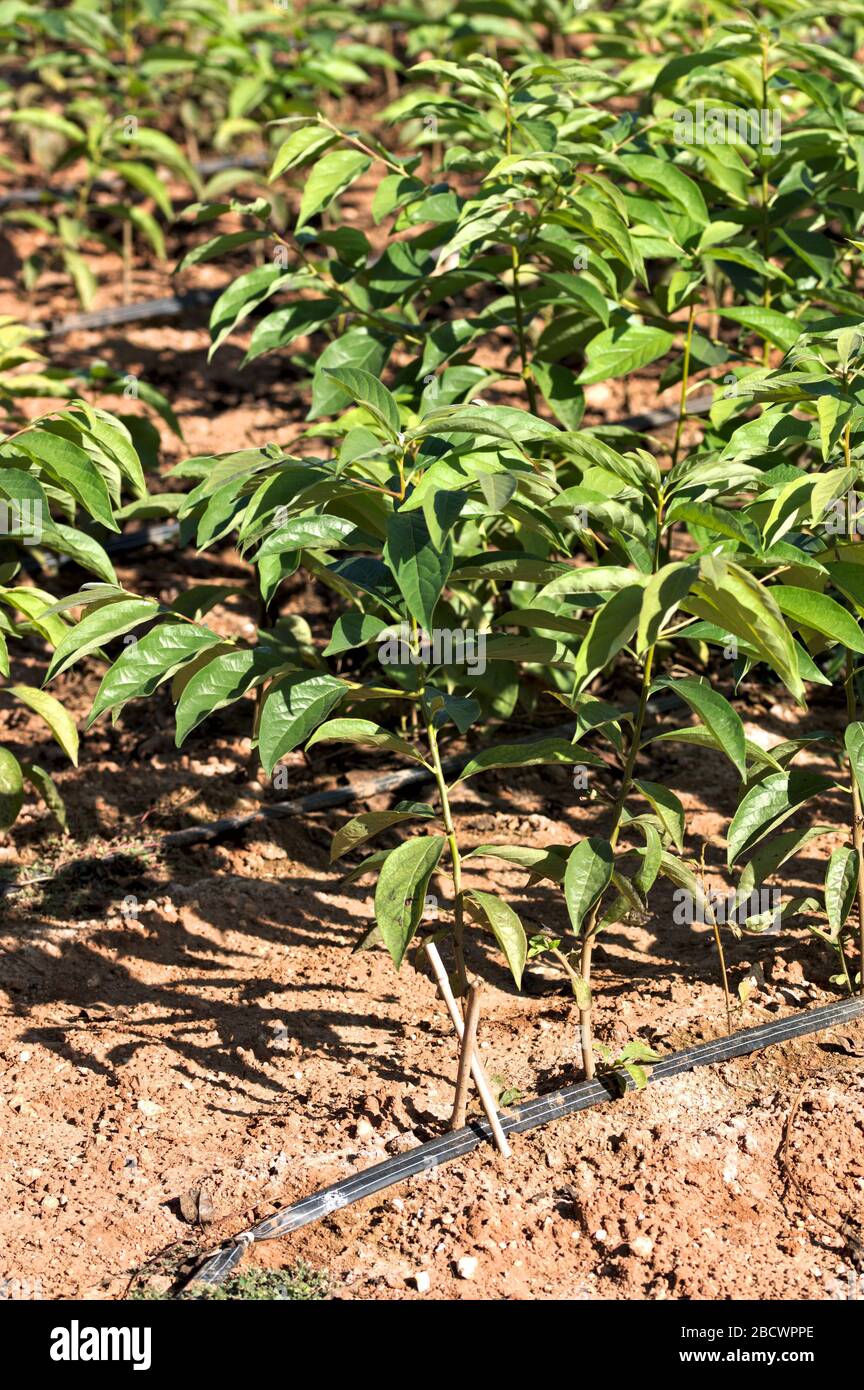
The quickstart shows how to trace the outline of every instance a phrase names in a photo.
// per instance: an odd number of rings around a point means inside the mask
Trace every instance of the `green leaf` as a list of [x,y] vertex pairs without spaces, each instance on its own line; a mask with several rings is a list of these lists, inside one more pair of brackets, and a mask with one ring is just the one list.
[[63,832],[67,829],[67,817],[65,805],[58,789],[53,779],[47,771],[38,765],[24,763],[22,767],[23,775],[43,800]]
[[699,909],[702,921],[711,922],[715,919],[710,901],[706,897],[698,880],[692,870],[677,857],[664,850],[661,857],[660,873],[676,885],[689,893],[695,906]]
[[541,849],[524,846],[484,844],[476,847],[463,856],[463,860],[475,857],[491,857],[513,864],[530,872],[533,879],[548,878],[555,882],[562,882],[566,869],[566,859],[559,853],[554,849]]
[[819,825],[801,830],[795,829],[781,833],[770,840],[761,842],[753,851],[752,856],[742,872],[736,892],[736,904],[747,899],[753,891],[778,870],[792,855],[815,839],[827,835],[842,833],[837,826]]
[[453,722],[461,734],[465,734],[470,727],[481,715],[481,705],[475,698],[456,696],[428,684],[425,689],[424,709],[429,714],[436,729],[440,729],[449,722]]
[[769,591],[780,609],[795,626],[811,628],[830,640],[839,642],[848,649],[864,654],[864,634],[853,616],[835,600],[826,595],[810,590],[781,584],[773,586]]
[[14,755],[6,748],[0,747],[0,830],[6,831],[17,818],[23,803],[23,777],[21,767]]
[[[701,725],[696,725],[670,729],[645,740],[645,744],[653,742],[678,742],[691,746],[725,751],[715,736],[708,728]],[[745,739],[745,749],[747,757],[753,767],[769,767],[776,771],[782,770],[782,764],[767,751],[763,749],[751,739]]]
[[[680,521],[689,526],[702,527],[714,536],[724,536],[742,543],[750,549],[758,551],[761,547],[760,535],[757,527],[747,518],[735,512],[705,502],[701,503],[682,498],[674,501],[665,514],[667,524]],[[699,482],[699,476],[697,471],[686,479],[688,485]]]
[[452,542],[446,537],[442,551],[437,551],[433,545],[425,518],[421,512],[394,511],[387,517],[387,537],[384,549],[384,557],[392,572],[410,613],[427,633],[431,633],[434,625],[434,611],[452,569],[453,559]]
[[343,192],[371,165],[371,158],[354,149],[338,149],[325,154],[311,170],[305,184],[295,230],[299,231],[308,221],[329,206],[334,197]]
[[194,660],[210,647],[220,642],[219,636],[210,629],[187,623],[164,623],[155,627],[141,639],[126,648],[103,678],[87,722],[87,728],[105,711],[119,707],[132,699],[150,695],[165,681],[171,678],[188,663]]
[[664,566],[652,575],[645,586],[637,632],[637,651],[643,652],[656,643],[662,629],[699,576],[698,566],[684,562],[675,562]]
[[494,746],[481,752],[469,760],[453,785],[479,773],[497,768],[504,768],[559,764],[604,766],[602,759],[578,745],[572,744],[562,739],[548,738]]
[[130,598],[106,604],[87,613],[76,626],[66,633],[54,652],[45,680],[46,684],[83,657],[97,650],[106,643],[156,616],[159,611],[159,603],[139,598]]
[[335,623],[330,641],[323,654],[325,656],[332,656],[373,641],[382,633],[388,630],[389,624],[376,617],[353,611],[340,616]]
[[585,408],[585,398],[583,390],[577,383],[575,374],[567,367],[559,363],[550,364],[539,361],[535,358],[532,367],[532,373],[544,399],[556,416],[568,430],[578,430]]
[[53,529],[56,535],[43,533],[43,543],[46,547],[73,560],[83,568],[88,570],[109,584],[117,585],[117,577],[108,554],[95,538],[75,528],[59,523],[55,523]]
[[521,988],[522,975],[527,958],[528,945],[525,930],[517,914],[505,901],[490,893],[473,890],[466,895],[466,902],[474,905],[481,921],[490,927],[505,956],[517,988]]
[[737,323],[786,352],[795,344],[803,330],[802,326],[788,316],[776,310],[759,307],[751,307],[744,309],[719,309],[720,315]]
[[642,894],[643,898],[647,896],[656,879],[661,867],[663,856],[663,847],[661,837],[653,825],[646,823],[639,827],[646,840],[645,848],[641,852],[642,860],[633,877],[633,881],[638,891]]
[[209,715],[239,699],[265,678],[273,664],[274,656],[259,649],[237,648],[215,656],[193,674],[184,686],[176,707],[176,746],[180,747],[189,733]]
[[581,386],[605,381],[625,374],[645,366],[668,352],[674,341],[674,335],[658,328],[640,324],[628,324],[623,327],[618,326],[605,329],[588,343],[586,350],[587,364],[575,381]]
[[219,235],[197,246],[185,255],[177,268],[179,272],[195,264],[219,258],[251,243],[267,238],[268,232],[251,230]]
[[249,346],[242,363],[244,367],[265,353],[281,348],[289,347],[298,337],[311,335],[336,316],[341,305],[336,298],[321,298],[312,300],[300,300],[270,314],[255,326]]
[[383,940],[397,968],[401,966],[402,960],[422,918],[426,890],[430,878],[439,861],[445,842],[444,836],[425,836],[407,840],[390,853],[381,868],[375,894],[375,916]]
[[791,633],[773,596],[773,592],[742,568],[721,556],[704,556],[701,562],[701,579],[682,603],[685,609],[741,639],[776,671],[798,702],[804,704],[804,687],[799,671],[798,658]]
[[372,414],[394,443],[399,437],[401,424],[398,407],[392,395],[375,376],[363,369],[343,365],[336,368],[328,368],[327,373],[347,394],[354,401]]
[[727,700],[705,680],[694,678],[678,679],[664,678],[656,683],[658,688],[669,688],[681,697],[699,717],[738,770],[743,779],[746,775],[746,741],[743,721]]
[[321,742],[334,742],[358,744],[387,749],[407,756],[416,761],[424,762],[417,751],[405,740],[368,719],[352,718],[343,718],[328,721],[319,727],[313,734],[306,746],[307,751],[315,744]]
[[735,861],[781,824],[812,796],[832,786],[830,780],[816,773],[794,770],[769,775],[749,790],[740,803],[730,825],[727,837],[727,863],[730,868]]
[[209,325],[212,341],[208,356],[209,361],[229,334],[258,306],[284,286],[289,287],[296,278],[278,265],[266,264],[257,267],[232,281],[213,306]]
[[57,742],[72,762],[77,767],[79,737],[75,722],[59,701],[47,691],[24,685],[14,685],[9,688],[9,692],[37,713],[50,728]]
[[347,682],[327,674],[297,674],[282,679],[268,691],[262,707],[259,728],[259,749],[263,766],[269,777],[280,758],[306,740],[310,734],[342,699],[350,688]]
[[317,125],[307,125],[293,131],[276,151],[268,176],[268,182],[273,182],[284,172],[307,161],[332,144],[337,137],[330,131]]
[[114,532],[120,530],[113,516],[107,485],[101,474],[84,449],[67,439],[44,429],[34,428],[24,430],[12,443],[0,446],[0,451],[7,448],[23,452],[43,466],[51,478],[69,491],[95,519]]
[[598,837],[581,840],[573,849],[568,859],[564,882],[565,899],[574,933],[578,936],[588,914],[601,897],[611,880],[614,863],[614,852],[609,842]]
[[363,544],[370,544],[373,538],[358,530],[354,523],[338,516],[312,513],[292,518],[269,534],[259,550],[256,557],[259,561],[269,555],[304,549],[326,549],[332,546],[342,546],[356,540]]
[[63,247],[61,251],[61,258],[65,267],[73,281],[78,296],[84,309],[89,310],[98,289],[98,283],[88,261],[80,254],[67,247]]
[[52,111],[27,107],[5,113],[7,120],[47,131],[60,135],[73,144],[84,142],[86,137],[82,129],[69,120]]
[[854,722],[847,725],[844,734],[844,743],[852,771],[860,793],[864,798],[864,722]]
[[829,923],[833,933],[838,937],[850,913],[856,894],[859,872],[859,860],[857,852],[849,846],[840,846],[833,851],[826,869],[825,882],[825,905]]
[[681,853],[684,848],[685,815],[683,807],[678,797],[668,787],[645,780],[635,780],[634,785],[650,803],[667,833]]
[[147,197],[151,197],[167,220],[171,220],[173,213],[171,202],[164,182],[150,166],[136,161],[116,161],[111,166],[122,179]]
[[681,170],[669,162],[649,155],[626,155],[620,157],[619,162],[630,176],[675,203],[681,211],[701,228],[708,222],[709,216],[704,197],[698,185]]
[[577,653],[574,671],[574,690],[583,690],[598,672],[605,669],[614,656],[624,647],[636,631],[639,620],[644,592],[640,584],[631,584],[613,594],[594,615],[588,632]]
[[402,802],[391,810],[380,812],[366,812],[354,817],[340,827],[332,839],[330,854],[330,863],[334,862],[384,830],[398,824],[417,819],[433,819],[435,815],[434,809],[426,803],[408,803]]
[[328,343],[317,358],[313,377],[311,403],[307,419],[314,420],[326,415],[334,415],[344,408],[350,398],[348,394],[329,373],[347,367],[363,370],[378,379],[388,357],[390,340],[370,333],[364,328],[354,328]]

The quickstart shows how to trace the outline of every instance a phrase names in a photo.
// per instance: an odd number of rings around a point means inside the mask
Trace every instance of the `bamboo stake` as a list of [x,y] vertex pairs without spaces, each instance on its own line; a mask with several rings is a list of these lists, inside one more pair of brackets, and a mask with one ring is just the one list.
[[470,1064],[475,1051],[480,1005],[481,990],[477,985],[471,985],[468,994],[464,1031],[460,1053],[453,1112],[451,1122],[451,1129],[456,1130],[465,1126],[467,1119],[467,1099],[471,1068]]
[[[503,1157],[508,1158],[511,1154],[511,1149],[501,1126],[490,1085],[480,1058],[475,1050],[471,1058],[471,1072],[497,1146]],[[455,1030],[461,1042],[464,1032],[464,1024],[456,1000],[450,987],[449,980],[435,942],[427,942],[425,949]]]

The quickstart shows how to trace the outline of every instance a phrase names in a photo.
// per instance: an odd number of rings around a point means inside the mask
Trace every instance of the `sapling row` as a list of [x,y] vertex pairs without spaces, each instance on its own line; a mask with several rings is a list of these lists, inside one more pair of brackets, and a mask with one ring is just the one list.
[[[309,408],[291,443],[187,459],[175,469],[182,539],[205,551],[231,540],[249,566],[254,639],[225,638],[207,618],[214,607],[238,599],[236,584],[189,590],[169,605],[127,591],[109,579],[72,597],[83,616],[58,642],[48,680],[124,636],[135,635],[103,677],[90,720],[170,688],[179,746],[218,712],[243,700],[266,775],[302,749],[312,765],[326,743],[378,750],[426,772],[430,798],[352,817],[334,833],[332,863],[362,852],[348,880],[374,879],[374,919],[361,944],[383,943],[398,970],[411,950],[442,947],[455,997],[467,1005],[481,932],[498,944],[517,988],[529,957],[547,954],[573,988],[582,1068],[638,1069],[650,1059],[638,1038],[616,1049],[595,1042],[592,996],[598,939],[613,925],[648,913],[657,883],[665,878],[715,934],[731,1020],[725,949],[681,798],[661,780],[656,755],[671,742],[726,755],[741,789],[725,838],[736,909],[809,843],[845,831],[815,819],[816,798],[842,791],[851,803],[849,834],[829,859],[822,899],[785,903],[778,921],[804,920],[834,954],[842,987],[856,988],[853,912],[862,949],[864,744],[859,667],[864,599],[855,533],[830,528],[861,478],[860,179],[856,72],[839,46],[814,44],[795,5],[774,22],[726,16],[683,53],[665,36],[643,64],[626,63],[593,14],[594,55],[473,52],[416,64],[411,88],[360,130],[324,111],[279,114],[267,197],[221,201],[203,194],[185,229],[208,228],[180,266],[256,254],[260,262],[231,279],[212,310],[212,351],[246,333],[246,363],[278,351]],[[534,767],[564,768],[583,777],[585,834],[559,844],[469,843],[459,803],[468,779]],[[755,667],[804,709],[808,686],[844,683],[846,730],[803,734],[766,749],[746,735],[738,700]],[[609,383],[622,392],[649,368],[677,397],[677,422],[667,443],[606,422],[590,426],[591,388]],[[529,933],[512,901],[479,885],[491,859],[526,871],[528,891],[566,928]],[[286,587],[297,572],[327,593],[327,623],[287,611]],[[698,435],[687,418],[690,393],[709,384],[715,399]],[[449,879],[446,912],[424,917],[434,877]],[[714,126],[744,128],[745,139],[703,140],[706,102]],[[759,935],[778,923],[749,912],[739,930]],[[651,704],[671,695],[678,711],[656,724]],[[807,766],[815,752],[835,758],[837,777]],[[545,731],[565,707],[569,733]],[[628,33],[635,16],[626,5],[617,23]],[[767,119],[740,125],[754,103]]]

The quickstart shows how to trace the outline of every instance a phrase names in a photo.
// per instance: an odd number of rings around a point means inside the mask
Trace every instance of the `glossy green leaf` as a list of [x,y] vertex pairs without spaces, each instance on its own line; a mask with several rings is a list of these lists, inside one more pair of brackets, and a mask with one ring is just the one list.
[[269,777],[280,758],[306,740],[312,732],[342,700],[349,689],[347,682],[327,674],[301,674],[286,676],[268,691],[262,707],[259,728],[259,749],[263,766]]
[[571,852],[568,858],[564,882],[565,901],[574,933],[579,935],[591,910],[599,900],[611,881],[614,864],[614,852],[609,842],[597,836],[580,841]]
[[770,774],[748,791],[740,803],[730,825],[727,837],[727,862],[729,867],[781,824],[812,796],[827,789],[831,784],[828,778],[814,773],[794,770]]
[[30,708],[47,724],[59,745],[73,763],[77,767],[79,739],[78,730],[72,717],[60,702],[49,692],[36,688],[19,684],[10,687],[8,692]]
[[304,186],[296,227],[298,231],[311,219],[327,208],[337,194],[344,192],[371,164],[370,158],[357,150],[349,149],[337,149],[326,154],[312,167]]
[[398,970],[421,921],[425,903],[426,889],[432,873],[437,865],[446,842],[443,836],[423,836],[405,841],[390,853],[381,868],[375,894],[375,917],[384,942]]
[[143,637],[127,647],[103,678],[87,722],[88,728],[105,710],[116,709],[132,699],[150,695],[165,681],[220,640],[216,633],[199,625],[167,622],[155,627]]
[[423,761],[415,749],[404,739],[368,719],[352,718],[342,718],[328,721],[317,728],[306,744],[307,750],[319,742],[334,742],[358,744],[371,747],[382,748],[407,756],[416,761]]
[[448,537],[440,551],[433,546],[425,518],[421,512],[394,511],[387,519],[387,537],[383,553],[411,615],[425,632],[432,634],[435,609],[452,569],[453,561],[452,545]]
[[23,803],[23,777],[21,767],[18,761],[8,749],[0,747],[0,830],[6,831],[17,818]]
[[522,975],[527,958],[528,946],[525,930],[517,913],[502,899],[493,894],[474,889],[466,894],[466,903],[473,905],[480,920],[490,928],[504,954],[517,988],[521,988]]
[[125,598],[115,602],[107,603],[88,612],[74,628],[67,632],[55,650],[45,679],[46,684],[83,657],[97,650],[111,640],[155,617],[159,611],[159,605],[155,601],[138,598]]
[[401,803],[391,810],[379,812],[365,812],[352,818],[340,827],[334,836],[331,844],[330,861],[334,862],[384,830],[412,820],[422,819],[426,820],[434,818],[434,809],[426,803]]
[[493,746],[480,752],[468,761],[456,781],[460,782],[481,772],[494,769],[559,764],[604,766],[602,759],[579,745],[575,745],[562,739],[547,738]]
[[682,698],[698,716],[733,763],[743,778],[746,774],[746,741],[743,723],[740,717],[723,695],[704,680],[693,678],[677,679],[665,678],[657,682],[658,688],[669,688]]
[[825,905],[830,928],[835,935],[839,935],[848,917],[855,899],[859,872],[859,860],[857,852],[849,846],[840,846],[833,851],[826,869],[825,880]]

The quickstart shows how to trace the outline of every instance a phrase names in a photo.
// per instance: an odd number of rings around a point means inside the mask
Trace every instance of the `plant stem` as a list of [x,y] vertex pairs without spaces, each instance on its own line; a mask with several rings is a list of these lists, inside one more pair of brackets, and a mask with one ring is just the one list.
[[[520,259],[518,247],[511,245],[511,256],[513,283],[513,295],[518,345],[521,362],[521,376],[525,383],[531,413],[536,414],[538,405],[535,384],[532,377],[528,357],[524,313],[519,277]],[[508,157],[512,154],[512,144],[513,122],[509,88],[509,83],[504,107],[505,129],[505,150]]]
[[[621,787],[613,808],[613,823],[609,841],[612,848],[616,846],[620,833],[623,810],[632,784],[636,760],[638,755],[651,684],[655,650],[653,642],[647,649],[643,670],[639,701],[631,739],[622,775]],[[579,1010],[579,1024],[583,1066],[586,1079],[593,1079],[595,1074],[592,1014],[590,998],[586,1007]],[[599,900],[586,924],[580,959],[580,977],[590,990],[591,968],[597,918],[600,904]],[[658,503],[652,572],[658,570],[661,551],[664,500],[661,492]]]
[[[760,237],[763,261],[768,265],[768,251],[770,239],[768,212],[770,198],[768,172],[765,162],[764,148],[760,147],[761,179],[761,218]],[[763,36],[761,69],[762,83],[762,102],[763,110],[768,111],[769,53],[769,40]],[[763,307],[770,309],[772,297],[770,283],[766,275],[763,282]],[[763,366],[770,367],[770,343],[766,338],[763,348]]]
[[[635,765],[638,754],[651,683],[655,648],[653,644],[647,651],[643,674],[639,703],[631,740],[622,776],[621,788],[613,809],[613,826],[610,835],[610,844],[614,850],[619,837],[624,806],[632,783]],[[586,1007],[580,1007],[579,1014],[580,1039],[583,1065],[586,1079],[593,1079],[595,1074],[592,1013],[590,1000]],[[587,924],[580,957],[580,976],[585,985],[590,989],[592,958],[596,932],[596,921],[599,909],[599,901]],[[660,525],[658,516],[658,538],[660,533]]]
[[727,1026],[727,1033],[731,1035],[732,1029],[731,1000],[724,949],[716,914],[711,910],[712,925],[720,966],[726,1012]]
[[674,441],[671,462],[673,467],[677,464],[684,426],[687,418],[687,392],[688,388],[693,334],[696,311],[696,305],[695,300],[690,307],[685,340],[679,414]]
[[854,987],[851,979],[843,945],[842,934],[838,937],[837,948],[837,952],[848,991],[850,995],[854,995]]
[[368,145],[355,134],[343,131],[328,118],[319,114],[318,119],[320,124],[374,160],[381,162],[394,173],[401,174],[405,173],[404,167],[390,159],[386,153],[375,149]]
[[521,364],[521,376],[525,383],[531,413],[536,414],[538,404],[535,384],[532,377],[530,364],[528,359],[527,338],[519,277],[520,259],[517,247],[513,244],[511,251],[513,278],[513,295],[517,335]]
[[[859,946],[860,992],[864,995],[864,820],[861,797],[851,756],[847,756],[847,760],[851,782],[851,789],[853,816],[853,842],[858,862],[858,877],[857,890],[859,925]],[[854,687],[854,661],[852,651],[847,651],[845,688],[848,723],[856,722],[856,701]]]
[[461,857],[438,746],[437,732],[432,718],[426,717],[426,728],[436,782],[442,806],[442,813],[451,859],[451,871],[454,895],[454,918],[453,939],[456,970],[456,995],[464,1000],[467,990],[467,978],[464,953],[464,907],[462,895]]
[[465,1016],[465,1024],[459,1060],[453,1110],[450,1129],[457,1130],[465,1126],[467,1117],[467,1100],[472,1061],[475,1051],[481,992],[479,985],[471,985],[468,991],[467,1006]]

